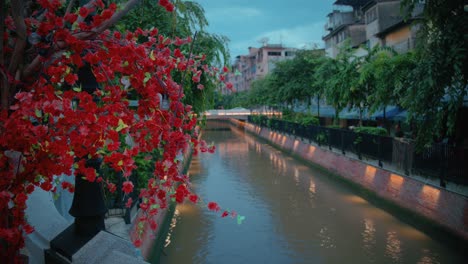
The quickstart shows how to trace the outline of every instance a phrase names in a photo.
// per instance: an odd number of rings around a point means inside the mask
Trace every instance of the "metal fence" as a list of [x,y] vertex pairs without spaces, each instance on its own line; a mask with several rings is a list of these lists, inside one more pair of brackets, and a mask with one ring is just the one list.
[[[139,201],[138,196],[138,192],[137,188],[138,184],[138,176],[136,172],[129,177],[129,179],[135,187],[133,190],[133,192],[127,195],[123,192],[122,187],[123,183],[125,180],[122,173],[117,173],[113,172],[111,168],[103,168],[103,174],[107,177],[116,178],[117,182],[116,186],[116,190],[113,194],[106,190],[105,193],[106,205],[109,211],[106,213],[106,217],[120,217],[124,218],[126,224],[131,224],[131,210],[136,206],[137,206]],[[132,199],[132,203],[130,207],[126,207],[127,202],[130,198]]]
[[406,175],[413,174],[423,175],[441,180],[440,185],[444,188],[446,180],[459,184],[468,185],[468,149],[454,147],[447,144],[435,144],[420,151],[416,151],[412,141],[391,137],[360,133],[345,129],[340,129],[311,125],[304,125],[276,119],[271,119],[261,116],[249,116],[248,121],[261,126],[270,128],[275,131],[289,134],[295,137],[299,137],[310,142],[314,142],[319,145],[340,150],[342,154],[353,153],[361,160],[363,157],[377,160],[380,167],[391,166],[401,171]]

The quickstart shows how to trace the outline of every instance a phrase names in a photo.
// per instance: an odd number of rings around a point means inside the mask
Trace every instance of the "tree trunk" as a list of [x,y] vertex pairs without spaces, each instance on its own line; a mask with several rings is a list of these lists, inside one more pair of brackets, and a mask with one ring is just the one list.
[[321,96],[317,95],[317,116],[320,120],[320,97]]
[[362,114],[363,110],[360,106],[359,111],[359,126],[362,127],[363,125],[362,118]]

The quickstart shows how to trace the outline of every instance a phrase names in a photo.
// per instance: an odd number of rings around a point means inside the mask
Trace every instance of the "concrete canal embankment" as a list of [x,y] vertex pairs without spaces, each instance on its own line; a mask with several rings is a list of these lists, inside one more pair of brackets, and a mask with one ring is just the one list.
[[[153,220],[157,223],[157,228],[154,232],[150,227],[148,223],[145,223],[143,230],[144,230],[140,239],[142,243],[140,248],[141,254],[145,260],[149,261],[152,263],[157,262],[164,247],[165,241],[176,206],[175,202],[170,202],[167,208],[159,210],[157,214],[153,216]],[[192,150],[190,147],[184,154],[182,162],[179,165],[179,171],[186,173],[190,164],[192,156]],[[138,237],[137,218],[143,215],[140,209],[138,211],[134,221],[132,221],[132,226],[129,233],[131,241],[135,241]]]
[[269,129],[233,119],[229,119],[231,123],[237,126],[244,127],[245,131],[253,134],[267,141],[275,146],[332,174],[358,188],[366,196],[370,197],[370,201],[384,207],[390,211],[396,213],[398,217],[408,222],[419,226],[426,231],[431,232],[435,235],[442,236],[468,241],[468,198],[464,196],[436,186],[426,184],[421,181],[405,176],[401,173],[381,168],[354,158],[346,156],[292,137],[286,134],[282,134]]

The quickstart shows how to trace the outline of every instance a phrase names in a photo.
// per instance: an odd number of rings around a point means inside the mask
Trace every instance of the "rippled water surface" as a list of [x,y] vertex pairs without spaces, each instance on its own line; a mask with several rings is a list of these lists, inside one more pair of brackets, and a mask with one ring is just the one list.
[[214,142],[217,148],[216,154],[202,154],[193,159],[189,172],[195,189],[205,202],[216,201],[224,208],[235,210],[246,218],[242,224],[238,225],[235,219],[218,217],[204,207],[196,206],[188,203],[177,207],[161,263],[379,263],[466,263],[460,253],[432,239],[423,233],[399,220],[356,195],[351,190],[320,172],[301,163],[235,128],[228,131],[205,131],[203,137],[208,142]]

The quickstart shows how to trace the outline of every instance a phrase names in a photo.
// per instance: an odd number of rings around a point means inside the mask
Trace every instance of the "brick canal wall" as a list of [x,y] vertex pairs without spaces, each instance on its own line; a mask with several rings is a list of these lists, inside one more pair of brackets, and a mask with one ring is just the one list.
[[439,229],[450,232],[457,237],[468,241],[468,198],[435,186],[428,185],[422,182],[388,170],[368,164],[362,161],[333,152],[327,149],[292,138],[287,135],[278,133],[265,128],[231,119],[231,123],[243,127],[246,131],[266,140],[281,149],[312,163],[369,191],[374,195],[403,209],[407,212],[415,213],[417,219],[425,218],[437,225]]

